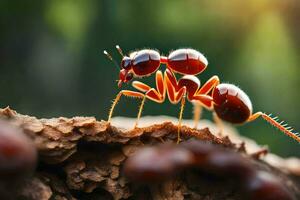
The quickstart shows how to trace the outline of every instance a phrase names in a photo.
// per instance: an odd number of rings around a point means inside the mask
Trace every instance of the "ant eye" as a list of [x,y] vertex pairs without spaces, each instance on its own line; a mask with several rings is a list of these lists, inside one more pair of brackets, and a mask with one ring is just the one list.
[[129,69],[131,66],[131,59],[129,57],[125,57],[122,59],[121,66],[123,69]]
[[126,81],[131,81],[133,78],[133,73],[128,73],[126,77]]

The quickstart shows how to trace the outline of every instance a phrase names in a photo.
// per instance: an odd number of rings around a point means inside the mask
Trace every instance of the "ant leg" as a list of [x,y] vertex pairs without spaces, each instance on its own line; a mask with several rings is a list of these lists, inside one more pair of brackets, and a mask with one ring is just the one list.
[[166,69],[164,74],[165,76],[165,80],[168,80],[173,87],[176,92],[179,90],[178,87],[178,82],[173,72],[168,69]]
[[[159,69],[156,73],[156,87],[157,91],[161,96],[165,96],[166,90],[165,84],[162,72]],[[133,81],[132,86],[138,90],[142,92],[147,92],[151,90],[152,88],[149,86],[139,81]]]
[[[193,98],[193,100],[196,100],[200,102],[196,102],[199,104],[208,109],[208,110],[212,110],[213,108],[213,98],[211,96],[207,95],[195,95]],[[220,134],[224,133],[223,132],[224,126],[222,121],[217,115],[214,111],[213,114],[213,119],[217,126],[220,130]],[[198,118],[194,118],[195,121]]]
[[146,97],[158,103],[162,103],[165,99],[166,88],[162,72],[159,69],[156,73],[156,90],[147,85],[143,83],[138,81],[134,81],[132,84],[133,87],[142,92],[145,92]]
[[199,103],[204,107],[209,110],[211,110],[213,107],[213,98],[211,96],[203,94],[199,94],[201,95],[194,95],[192,99],[192,100],[196,100],[197,102],[198,103]]
[[109,112],[108,120],[106,121],[110,122],[112,117],[113,112],[115,107],[119,101],[122,95],[122,90],[121,93],[120,91],[114,100]]
[[201,95],[197,95],[193,96],[193,100],[195,101],[196,99],[196,103],[194,103],[194,117],[195,127],[196,129],[198,125],[198,121],[200,120],[200,118],[202,111],[202,107],[204,107],[209,110],[212,110],[213,106],[213,98],[210,96],[205,94],[199,94]]
[[300,142],[300,133],[294,132],[292,127],[289,127],[288,124],[284,123],[284,121],[279,122],[279,121],[278,117],[272,117],[272,114],[268,115],[262,112],[258,112],[252,115],[251,115],[247,121],[248,122],[254,121],[256,119],[261,116],[261,117],[269,123],[277,128],[282,132],[288,136],[292,138],[298,142]]
[[162,73],[159,69],[156,73],[156,85],[157,91],[158,91],[160,95],[165,96],[166,90],[164,78]]
[[197,129],[198,125],[198,123],[200,119],[202,112],[203,109],[200,103],[196,102],[193,104],[194,114],[194,128]]
[[182,118],[185,104],[186,98],[186,87],[183,87],[177,91],[176,92],[178,85],[176,78],[173,73],[169,70],[167,69],[165,72],[165,82],[167,90],[167,92],[169,100],[172,104],[177,104],[181,99],[181,105],[180,109],[178,125],[177,134],[177,145],[180,141],[180,134],[182,122]]
[[150,90],[151,88],[151,87],[139,81],[133,81],[132,84],[133,87],[142,92],[146,92]]
[[184,92],[186,92],[186,89],[183,90],[183,88],[178,89],[178,83],[174,74],[168,69],[166,69],[165,74],[165,84],[168,96],[169,99],[172,104],[177,104],[180,100],[182,97]]
[[168,78],[165,76],[165,83],[166,85],[168,98],[172,104],[176,104],[177,102],[175,101],[176,95],[175,89],[174,87]]
[[147,98],[148,98],[153,101],[160,103],[161,103],[165,100],[164,99],[158,92],[156,92],[154,88],[151,88],[144,96],[143,94],[143,99],[139,108],[139,112],[138,113],[136,122],[134,127],[136,128],[141,117],[142,111],[143,110],[146,99]]
[[141,91],[146,93],[144,96],[140,106],[137,118],[136,125],[134,126],[137,126],[142,113],[142,112],[146,98],[150,98],[149,99],[159,103],[161,103],[164,101],[165,97],[166,89],[163,78],[162,72],[159,69],[156,73],[156,85],[157,91],[149,86],[143,83],[138,81],[134,81],[132,84],[132,86]]
[[219,118],[215,112],[213,112],[213,119],[216,125],[219,129],[219,134],[222,135],[224,130],[224,125],[223,121]]
[[199,122],[200,118],[202,111],[202,106],[203,106],[208,109],[211,110],[213,105],[213,101],[211,97],[207,95],[210,91],[216,87],[219,83],[220,82],[218,76],[213,76],[197,91],[193,98],[194,99],[198,101],[200,101],[200,103],[198,102],[194,103],[194,118],[195,128],[197,128],[198,124],[198,120]]
[[162,103],[164,100],[164,98],[156,92],[154,88],[150,89],[144,96],[143,94],[143,99],[140,105],[139,110],[137,117],[137,119],[134,127],[135,129],[138,125],[138,123],[141,117],[142,111],[143,110],[146,99],[147,98],[148,98],[153,101],[160,103]]
[[177,136],[178,134],[177,140],[177,144],[179,144],[180,140],[181,142],[180,135],[182,122],[182,118],[185,104],[186,100],[186,96],[185,94],[182,98],[181,103],[180,113],[179,116],[179,120],[177,134],[178,132]]
[[178,126],[177,133],[177,144],[179,144],[180,140],[181,142],[180,135],[182,122],[182,118],[185,105],[186,101],[186,89],[184,86],[183,89],[182,87],[178,93],[178,96],[177,96],[175,101],[179,101],[181,98],[181,104],[179,116]]
[[251,115],[248,119],[247,122],[251,122],[255,120],[259,117],[262,116],[263,113],[261,112],[256,112],[256,113]]
[[211,77],[197,92],[196,94],[198,95],[201,94],[207,94],[218,85],[219,85],[220,81],[218,76],[214,75],[216,76]]
[[[192,98],[198,100],[199,100],[203,106],[209,110],[212,110],[213,108],[213,98],[211,96],[205,95],[197,95]],[[216,113],[217,112],[213,112],[213,120],[218,128],[219,128],[219,133],[221,136],[224,130],[224,124],[222,120],[220,119]]]
[[138,125],[139,120],[140,120],[143,108],[145,103],[146,97],[146,95],[144,95],[143,99],[140,105],[138,114],[136,122],[134,127],[135,129]]
[[[176,92],[175,93],[175,88],[177,84],[176,78],[174,76],[170,79],[167,74],[167,72],[168,72],[172,73],[168,70],[166,70],[165,73],[165,82],[167,90],[169,101],[173,104],[177,104],[181,99],[181,105],[180,109],[178,126],[177,135],[178,133],[177,140],[177,145],[180,141],[180,134],[182,121],[182,117],[186,99],[186,87],[183,87]],[[171,80],[173,77],[173,81],[176,81],[175,85],[172,84],[174,84]]]
[[113,114],[113,112],[115,108],[115,107],[120,100],[120,99],[122,95],[127,96],[138,98],[143,98],[144,96],[145,95],[139,92],[136,92],[128,90],[123,90],[121,91],[120,91],[113,102],[113,103],[109,112],[108,122],[110,122]]

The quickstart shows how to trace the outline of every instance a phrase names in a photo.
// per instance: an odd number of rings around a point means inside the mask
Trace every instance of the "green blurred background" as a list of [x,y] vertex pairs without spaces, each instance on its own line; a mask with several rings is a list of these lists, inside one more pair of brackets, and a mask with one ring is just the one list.
[[[39,117],[72,116],[76,115],[95,116],[99,119],[106,119],[111,102],[118,91],[116,80],[118,76],[118,69],[103,56],[102,51],[106,48],[117,60],[121,60],[114,47],[118,43],[126,52],[147,47],[157,49],[164,55],[177,48],[192,47],[205,54],[210,62],[206,71],[198,76],[203,82],[216,74],[225,82],[233,83],[241,87],[252,99],[254,110],[277,114],[292,125],[296,130],[300,130],[299,98],[300,72],[300,0],[255,0],[251,1],[235,0],[222,1],[212,0],[177,0],[127,1],[105,0],[100,1],[90,0],[9,1],[0,1],[1,30],[0,35],[0,107],[9,105],[18,112]],[[238,127],[240,132],[262,144],[267,144],[272,151],[284,156],[300,156],[300,145],[260,119],[254,122]],[[162,105],[147,101],[143,115],[166,115],[177,116],[179,108],[167,102]],[[123,98],[117,107],[114,115],[136,117],[138,100]],[[184,118],[192,118],[192,107],[189,103],[184,114]],[[211,113],[205,112],[203,117],[211,120]],[[153,84],[154,76],[144,80]]]

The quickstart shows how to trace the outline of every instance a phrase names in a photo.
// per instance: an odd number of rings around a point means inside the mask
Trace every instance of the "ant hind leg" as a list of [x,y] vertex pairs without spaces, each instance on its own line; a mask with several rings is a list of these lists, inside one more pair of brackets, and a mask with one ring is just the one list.
[[200,119],[202,112],[203,108],[200,103],[196,102],[195,102],[193,106],[194,112],[194,128],[197,129],[198,127],[198,123]]
[[250,116],[247,122],[249,122],[253,121],[259,117],[261,116],[261,117],[269,123],[277,128],[282,132],[288,136],[292,138],[298,142],[300,143],[300,133],[295,132],[292,127],[289,127],[288,124],[283,121],[279,122],[279,121],[278,117],[272,117],[272,114],[268,115],[265,113],[262,112],[258,112]]
[[211,77],[202,87],[198,90],[196,95],[205,94],[209,94],[218,84],[219,86],[220,81],[218,76],[214,75],[216,76]]
[[217,116],[216,112],[213,112],[213,119],[216,125],[219,129],[219,135],[221,135],[222,137],[224,130],[224,124],[222,120]]

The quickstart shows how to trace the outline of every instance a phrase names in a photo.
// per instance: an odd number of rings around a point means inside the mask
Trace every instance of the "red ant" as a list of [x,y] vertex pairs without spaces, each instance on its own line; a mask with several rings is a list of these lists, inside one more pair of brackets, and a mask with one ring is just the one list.
[[[158,51],[147,49],[133,52],[128,56],[124,56],[123,52],[117,44],[116,48],[123,58],[121,62],[121,68],[113,59],[111,55],[104,51],[104,54],[120,68],[118,86],[121,87],[122,83],[126,83],[130,81],[135,77],[140,78],[151,75],[156,72],[156,89],[149,86],[139,81],[133,81],[132,86],[141,92],[126,90],[121,90],[118,94],[113,103],[109,113],[108,122],[110,122],[115,107],[122,95],[138,98],[142,99],[135,126],[137,126],[143,109],[146,98],[159,103],[165,102],[166,92],[169,100],[172,104],[177,104],[181,101],[181,106],[179,115],[178,132],[178,143],[180,140],[180,131],[184,107],[186,98],[195,104],[195,110],[194,117],[196,128],[201,112],[202,106],[209,110],[213,110],[217,121],[223,120],[235,124],[241,124],[255,120],[260,116],[268,122],[276,127],[285,134],[300,142],[300,133],[293,133],[293,129],[282,122],[279,123],[277,117],[272,118],[271,116],[261,112],[252,113],[252,104],[248,96],[239,88],[236,85],[220,83],[218,76],[212,76],[201,88],[200,81],[195,75],[199,74],[206,69],[208,62],[204,55],[193,49],[179,49],[170,53],[168,57],[161,56]],[[167,68],[163,74],[159,69],[160,64],[166,64]],[[178,81],[173,73],[178,73],[183,75]]]

